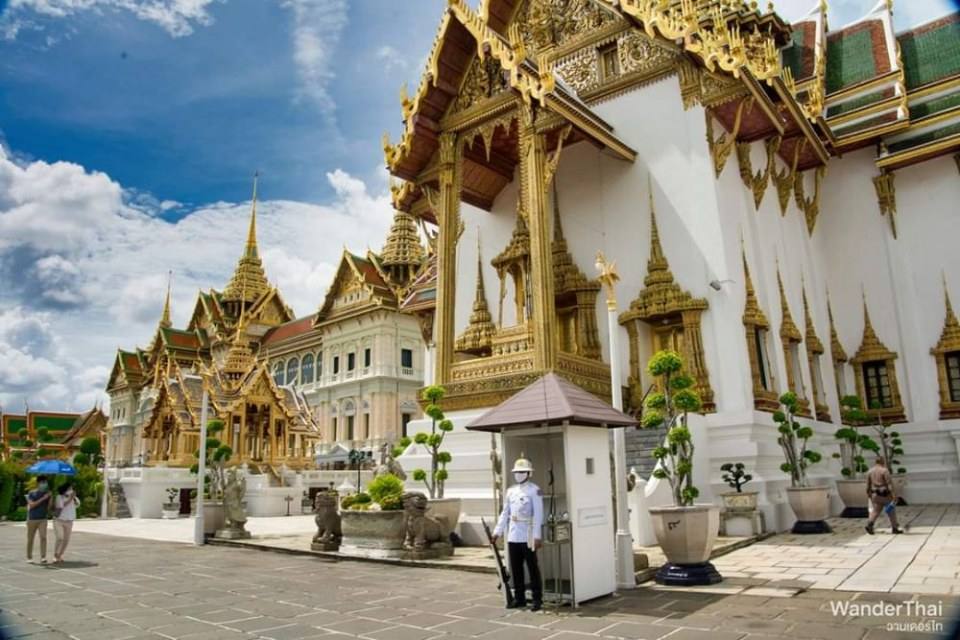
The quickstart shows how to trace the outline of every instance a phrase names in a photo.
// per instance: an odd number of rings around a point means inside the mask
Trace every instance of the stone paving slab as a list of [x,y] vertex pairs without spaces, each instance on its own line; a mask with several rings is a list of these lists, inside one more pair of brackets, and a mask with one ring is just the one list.
[[[592,638],[699,640],[857,639],[934,638],[927,634],[893,629],[887,625],[934,622],[946,631],[949,618],[960,611],[960,603],[953,597],[812,590],[795,590],[788,598],[748,588],[738,594],[642,587],[597,600],[575,610],[567,608],[536,613],[503,610],[492,577],[464,572],[356,563],[331,563],[308,557],[295,557],[246,549],[206,547],[77,533],[67,556],[84,562],[62,568],[28,565],[22,561],[24,529],[0,524],[0,617],[6,634],[29,640],[303,640],[314,638],[382,640],[456,640],[461,637],[488,640],[585,640]],[[839,603],[942,603],[944,608],[937,616],[875,616],[831,610]],[[140,589],[145,574],[160,580],[149,594]]]

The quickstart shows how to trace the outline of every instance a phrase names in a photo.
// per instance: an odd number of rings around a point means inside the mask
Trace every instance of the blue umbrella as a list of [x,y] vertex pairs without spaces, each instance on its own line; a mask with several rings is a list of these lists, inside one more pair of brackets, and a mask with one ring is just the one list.
[[76,469],[71,465],[60,460],[47,459],[38,461],[27,469],[27,473],[35,475],[59,475],[72,476],[76,475]]

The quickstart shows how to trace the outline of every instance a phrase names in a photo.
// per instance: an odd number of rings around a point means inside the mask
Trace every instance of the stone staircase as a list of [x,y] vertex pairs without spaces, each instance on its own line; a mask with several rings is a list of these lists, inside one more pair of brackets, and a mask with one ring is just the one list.
[[652,456],[653,450],[662,444],[666,435],[666,428],[652,429],[628,429],[626,433],[626,451],[627,469],[635,468],[642,478],[649,479],[650,475],[655,467],[656,461]]
[[109,488],[110,494],[109,503],[114,512],[110,514],[111,517],[120,518],[128,518],[132,517],[122,485],[118,482],[111,482]]

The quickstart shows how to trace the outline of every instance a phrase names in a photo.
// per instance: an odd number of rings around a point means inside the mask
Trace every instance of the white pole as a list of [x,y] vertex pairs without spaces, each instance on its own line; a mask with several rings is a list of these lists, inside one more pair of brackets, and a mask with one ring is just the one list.
[[[618,589],[632,589],[636,587],[632,541],[629,529],[629,511],[627,501],[626,458],[625,427],[613,429],[614,445],[614,462],[616,513],[616,564]],[[623,409],[620,375],[619,354],[617,346],[618,327],[617,318],[617,303],[615,293],[615,283],[619,278],[613,263],[608,263],[602,252],[597,254],[596,266],[600,274],[599,278],[607,289],[608,333],[609,337],[612,402],[613,407],[619,411]]]
[[205,474],[207,427],[207,421],[209,398],[205,387],[202,395],[200,425],[200,439],[198,471],[194,539],[194,543],[199,546],[205,544],[204,533],[204,504]]
[[110,434],[108,433],[105,439],[105,446],[103,462],[103,493],[101,501],[101,519],[106,519],[108,516],[108,504],[109,482],[108,473],[109,469],[108,464],[108,459]]

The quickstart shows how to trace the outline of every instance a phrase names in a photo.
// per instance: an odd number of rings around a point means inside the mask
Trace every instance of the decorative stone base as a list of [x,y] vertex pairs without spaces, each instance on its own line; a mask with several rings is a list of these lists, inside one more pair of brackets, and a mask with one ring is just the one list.
[[739,537],[749,537],[763,533],[765,528],[763,514],[759,511],[741,511],[727,510],[721,513],[720,524],[720,534],[724,536]]
[[332,542],[311,542],[311,549],[314,551],[322,551],[327,552],[338,551],[340,548],[340,544]]
[[405,550],[404,559],[415,560],[422,560],[443,558],[452,556],[454,552],[453,547],[449,544],[438,544],[433,545],[429,548],[421,550]]
[[697,586],[717,584],[722,581],[722,577],[710,561],[701,564],[691,565],[680,565],[668,563],[662,566],[656,573],[655,580],[658,584],[673,586]]
[[220,529],[216,531],[215,538],[230,540],[237,539],[251,539],[251,533],[243,529],[234,529],[230,528],[228,529]]
[[429,548],[422,550],[361,547],[347,544],[342,544],[339,549],[341,554],[358,557],[379,559],[426,560],[444,558],[453,556],[454,552],[453,547],[448,544],[436,544]]
[[869,511],[867,507],[845,507],[839,517],[843,518],[858,519],[865,519],[869,517]]
[[791,531],[794,534],[800,534],[804,535],[809,534],[823,534],[832,533],[832,529],[825,520],[820,520],[818,521],[796,521]]

